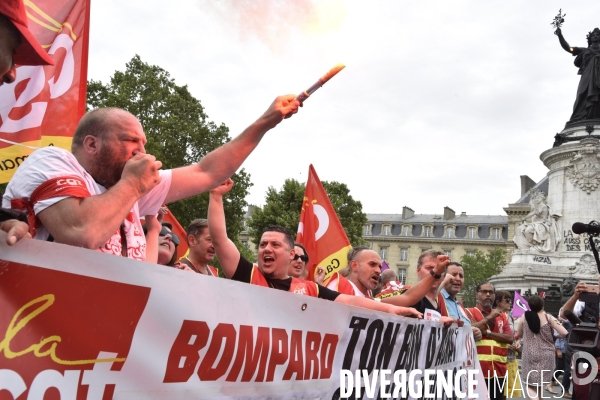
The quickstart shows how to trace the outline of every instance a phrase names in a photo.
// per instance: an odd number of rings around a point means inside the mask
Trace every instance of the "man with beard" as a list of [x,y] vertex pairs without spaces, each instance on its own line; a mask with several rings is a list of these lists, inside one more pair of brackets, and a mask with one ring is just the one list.
[[488,282],[483,282],[477,286],[477,302],[476,307],[465,310],[473,326],[481,330],[484,337],[480,340],[476,342],[479,360],[481,367],[488,389],[490,399],[505,399],[503,388],[506,371],[506,367],[508,351],[508,345],[514,342],[513,334],[506,316],[501,310],[493,308],[495,297],[495,293],[493,285]]
[[233,181],[229,179],[220,186],[211,190],[208,211],[209,232],[225,277],[233,280],[307,296],[316,297],[349,305],[400,315],[405,315],[423,316],[414,309],[385,304],[356,296],[351,296],[338,293],[316,283],[289,276],[289,265],[295,254],[294,242],[291,232],[286,228],[279,226],[273,226],[265,228],[258,245],[258,257],[257,264],[253,264],[244,258],[231,240],[227,237],[226,224],[223,203],[223,196],[233,188]]
[[[373,299],[372,290],[378,285],[381,272],[382,260],[378,253],[365,246],[358,246],[351,249],[348,254],[348,266],[350,272],[346,279],[337,272],[332,275],[327,287],[340,293]],[[417,271],[422,271],[417,284],[411,287],[402,287],[406,289],[389,296],[383,290],[378,296],[377,301],[398,306],[414,308],[421,313],[425,313],[427,298],[431,292],[435,296],[441,275],[450,261],[448,257],[440,252],[434,252],[428,260],[427,269],[421,270],[418,266]],[[451,322],[450,318],[445,318],[441,321],[445,323]],[[418,260],[421,264],[422,257]]]
[[215,251],[210,234],[208,230],[208,221],[205,219],[196,219],[190,223],[187,229],[186,236],[189,250],[189,254],[185,257],[181,258],[176,267],[184,269],[183,264],[195,272],[211,276],[218,277],[218,272],[215,267],[208,265],[215,258]]
[[[38,42],[28,28],[27,17],[23,0],[3,0],[0,4],[0,85],[13,83],[16,78],[16,65],[53,65],[54,63],[52,59]],[[23,237],[30,237],[27,222],[18,220],[20,216],[10,209],[0,209],[0,230],[7,232],[6,243],[11,246]]]
[[297,112],[299,104],[293,94],[277,98],[260,118],[234,139],[206,155],[198,163],[171,170],[159,170],[162,163],[145,152],[146,137],[140,123],[134,115],[117,108],[100,108],[87,113],[80,121],[73,137],[72,153],[56,147],[47,147],[34,151],[20,166],[8,186],[3,199],[3,206],[27,210],[31,221],[38,220],[39,225],[30,227],[35,238],[45,240],[51,236],[57,242],[141,260],[145,259],[146,246],[139,215],[156,215],[162,204],[197,195],[218,185],[234,173],[258,144],[266,132]]

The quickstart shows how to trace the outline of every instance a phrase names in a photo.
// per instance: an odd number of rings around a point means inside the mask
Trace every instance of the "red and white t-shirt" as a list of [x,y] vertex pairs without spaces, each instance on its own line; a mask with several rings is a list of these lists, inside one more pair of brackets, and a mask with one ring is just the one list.
[[[73,155],[66,150],[55,147],[44,147],[33,152],[19,167],[8,185],[2,201],[3,207],[11,208],[11,199],[23,199],[28,200],[35,189],[49,180],[64,177],[72,176],[80,178],[85,184],[91,196],[104,193],[107,189],[95,182],[91,175],[81,166]],[[136,202],[124,222],[124,229],[127,242],[128,257],[139,260],[146,260],[146,242],[140,221],[140,215],[149,215],[156,214],[164,202],[171,185],[171,169],[159,172],[162,181],[147,194]],[[98,251],[110,254],[121,255],[121,236],[119,227],[110,238]],[[36,215],[48,207],[70,196],[58,196],[37,202],[33,207]],[[42,225],[36,229],[35,239],[47,240],[49,233]]]

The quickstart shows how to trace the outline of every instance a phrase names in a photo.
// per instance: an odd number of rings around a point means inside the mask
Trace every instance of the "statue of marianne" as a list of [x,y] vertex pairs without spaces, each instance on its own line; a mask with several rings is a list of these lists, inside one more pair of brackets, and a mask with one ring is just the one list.
[[589,119],[600,119],[600,29],[596,28],[587,34],[588,47],[570,47],[564,38],[560,26],[555,32],[563,49],[576,57],[574,62],[575,66],[579,68],[578,73],[581,76],[573,109],[573,113],[569,122],[574,122]]

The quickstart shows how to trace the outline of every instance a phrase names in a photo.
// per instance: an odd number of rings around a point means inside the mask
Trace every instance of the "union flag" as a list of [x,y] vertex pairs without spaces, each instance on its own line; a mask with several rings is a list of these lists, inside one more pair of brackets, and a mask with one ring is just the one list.
[[329,280],[332,274],[347,265],[347,253],[352,248],[345,231],[312,164],[309,169],[296,241],[305,247],[309,255],[308,276],[309,281],[313,279],[316,268],[320,266],[326,270],[325,283]]
[[17,66],[15,83],[0,85],[0,183],[8,182],[17,168],[29,154],[38,148],[51,145],[70,150],[73,135],[77,124],[85,112],[86,104],[88,48],[90,0],[24,0],[28,21],[29,29],[54,61],[54,65],[34,66]]

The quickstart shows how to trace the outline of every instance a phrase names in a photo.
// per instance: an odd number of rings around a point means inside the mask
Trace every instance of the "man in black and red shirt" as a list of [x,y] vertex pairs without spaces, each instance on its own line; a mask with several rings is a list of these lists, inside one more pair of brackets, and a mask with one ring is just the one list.
[[227,236],[222,196],[230,191],[234,182],[230,178],[220,186],[211,190],[208,213],[209,230],[215,250],[225,276],[230,279],[299,294],[311,296],[346,304],[401,315],[411,315],[422,316],[419,312],[411,308],[399,307],[364,298],[340,294],[316,283],[290,277],[288,273],[288,267],[295,254],[293,237],[290,231],[283,227],[269,227],[264,231],[259,244],[258,255],[258,260],[256,265],[244,259],[232,241]]

